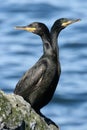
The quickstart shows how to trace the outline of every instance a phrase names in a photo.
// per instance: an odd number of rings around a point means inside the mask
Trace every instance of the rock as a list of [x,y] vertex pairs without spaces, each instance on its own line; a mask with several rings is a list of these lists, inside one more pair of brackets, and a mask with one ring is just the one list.
[[[50,120],[45,117],[43,117],[38,114],[31,108],[30,104],[25,101],[22,97],[14,94],[5,94],[4,92],[0,91],[0,130],[59,130],[59,127],[56,126],[55,123],[54,123]],[[49,122],[49,126],[48,124]]]

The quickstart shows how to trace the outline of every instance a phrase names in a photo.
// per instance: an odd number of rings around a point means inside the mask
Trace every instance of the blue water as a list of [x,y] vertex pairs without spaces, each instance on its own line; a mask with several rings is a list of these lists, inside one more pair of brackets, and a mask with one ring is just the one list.
[[32,66],[33,66],[42,54],[42,49],[43,50],[41,41],[40,37],[28,32],[22,31],[18,31],[14,29],[14,26],[19,25],[26,25],[36,21],[43,22],[50,28],[56,19],[63,17],[72,18],[78,18],[82,19],[82,21],[69,26],[64,30],[61,33],[59,37],[60,59],[62,70],[61,77],[57,88],[54,96],[51,102],[47,106],[42,109],[42,112],[48,117],[58,124],[62,130],[87,130],[87,1],[77,0],[66,0],[68,1],[62,0],[61,1],[55,0],[32,0],[30,3],[29,0],[20,0],[22,1],[14,0],[1,0],[0,9],[0,88],[7,93],[12,93],[18,81],[23,74]]

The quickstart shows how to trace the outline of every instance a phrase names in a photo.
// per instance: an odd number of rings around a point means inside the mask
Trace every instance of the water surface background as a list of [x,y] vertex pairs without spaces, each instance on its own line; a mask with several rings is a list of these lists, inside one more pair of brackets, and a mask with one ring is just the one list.
[[60,0],[62,1],[54,0],[32,0],[30,3],[30,0],[20,0],[22,1],[14,0],[0,0],[0,11],[0,88],[7,93],[12,93],[17,83],[20,78],[31,66],[35,64],[35,63],[43,53],[42,42],[39,36],[24,31],[20,31],[14,30],[14,26],[19,25],[26,25],[31,23],[35,21],[43,22],[50,28],[56,19],[63,17],[72,18],[78,18],[82,19],[82,21],[69,26],[64,30],[61,33],[59,37],[60,59],[62,71],[60,80],[54,96],[51,102],[47,106],[42,109],[42,112],[48,117],[58,124],[62,130],[87,130],[87,1],[77,0]]

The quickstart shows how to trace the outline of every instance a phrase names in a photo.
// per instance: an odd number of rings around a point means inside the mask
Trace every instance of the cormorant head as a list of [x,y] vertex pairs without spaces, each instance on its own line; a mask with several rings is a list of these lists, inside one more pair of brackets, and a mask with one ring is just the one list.
[[51,30],[55,29],[53,30],[60,30],[60,31],[69,25],[76,22],[80,21],[80,19],[74,19],[76,20],[65,18],[61,18],[57,20],[56,20],[53,25],[51,29]]
[[44,35],[45,33],[49,33],[49,31],[45,24],[37,22],[35,22],[31,24],[26,26],[16,26],[15,28],[19,30],[23,30],[31,32],[36,34],[40,36]]

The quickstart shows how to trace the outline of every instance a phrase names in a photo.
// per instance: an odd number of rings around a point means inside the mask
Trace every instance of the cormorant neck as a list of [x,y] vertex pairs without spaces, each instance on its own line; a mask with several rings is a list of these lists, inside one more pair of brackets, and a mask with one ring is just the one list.
[[42,37],[43,44],[43,48],[44,54],[48,54],[48,55],[52,54],[52,49],[50,37],[50,34],[44,34]]
[[52,47],[57,56],[58,60],[59,58],[59,48],[57,43],[57,39],[59,34],[61,30],[61,29],[52,28],[51,31],[51,39]]

